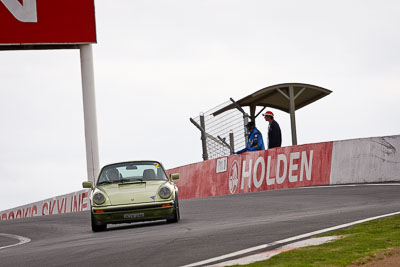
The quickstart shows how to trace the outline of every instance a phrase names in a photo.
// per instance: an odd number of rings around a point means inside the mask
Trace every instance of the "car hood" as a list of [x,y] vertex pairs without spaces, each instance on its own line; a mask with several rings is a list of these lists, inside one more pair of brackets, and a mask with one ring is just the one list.
[[111,205],[116,205],[133,204],[153,202],[158,198],[158,191],[160,187],[169,182],[165,181],[149,181],[141,183],[134,183],[112,184],[103,186],[98,188],[106,194],[109,200]]

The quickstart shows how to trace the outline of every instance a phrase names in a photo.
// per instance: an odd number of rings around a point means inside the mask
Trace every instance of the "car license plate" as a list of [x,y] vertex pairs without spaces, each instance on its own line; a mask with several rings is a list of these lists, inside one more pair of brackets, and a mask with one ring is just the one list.
[[144,213],[134,213],[132,214],[124,214],[124,219],[131,219],[142,218],[144,217]]

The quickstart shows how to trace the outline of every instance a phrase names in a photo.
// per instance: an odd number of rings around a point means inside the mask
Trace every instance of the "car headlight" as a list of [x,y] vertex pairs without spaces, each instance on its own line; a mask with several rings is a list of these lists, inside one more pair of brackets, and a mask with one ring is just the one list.
[[99,193],[95,193],[93,197],[93,199],[94,203],[99,205],[104,203],[105,201],[105,196],[101,193],[97,192]]
[[170,188],[166,186],[162,187],[159,191],[159,193],[160,197],[165,199],[170,197],[170,196],[172,192]]

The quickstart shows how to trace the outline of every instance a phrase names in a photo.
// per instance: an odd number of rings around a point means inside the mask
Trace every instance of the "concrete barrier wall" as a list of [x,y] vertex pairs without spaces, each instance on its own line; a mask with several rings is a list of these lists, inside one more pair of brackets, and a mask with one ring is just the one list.
[[333,142],[332,166],[330,182],[332,184],[365,183],[382,182],[400,181],[400,136],[377,137],[351,140]]
[[0,220],[9,220],[22,218],[26,218],[38,216],[43,216],[47,215],[58,214],[83,211],[90,209],[90,190],[85,189],[79,191],[64,195],[55,197],[34,203],[12,209],[0,212]]
[[[400,181],[400,135],[395,136],[378,137],[321,143],[279,148],[247,153],[200,162],[168,170],[168,174],[175,173],[180,173],[180,179],[175,181],[179,188],[179,195],[181,199],[197,198],[213,196],[308,186],[335,184],[364,183]],[[49,199],[20,207],[0,212],[0,220],[4,220],[82,211],[90,209],[89,190],[84,190]]]
[[251,152],[197,163],[184,166],[169,170],[168,173],[180,173],[180,179],[175,182],[179,188],[179,195],[181,199],[195,198],[222,195],[251,192],[316,185],[328,185],[329,181],[331,166],[332,146],[332,142],[304,145],[271,149],[263,151]]

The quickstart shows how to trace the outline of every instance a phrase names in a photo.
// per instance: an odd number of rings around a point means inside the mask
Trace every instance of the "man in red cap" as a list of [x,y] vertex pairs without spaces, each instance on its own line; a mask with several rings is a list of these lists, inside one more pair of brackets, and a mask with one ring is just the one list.
[[281,147],[282,139],[281,134],[281,130],[279,124],[274,120],[274,116],[273,112],[269,111],[262,115],[264,116],[265,120],[269,122],[268,137],[268,149],[276,147]]

